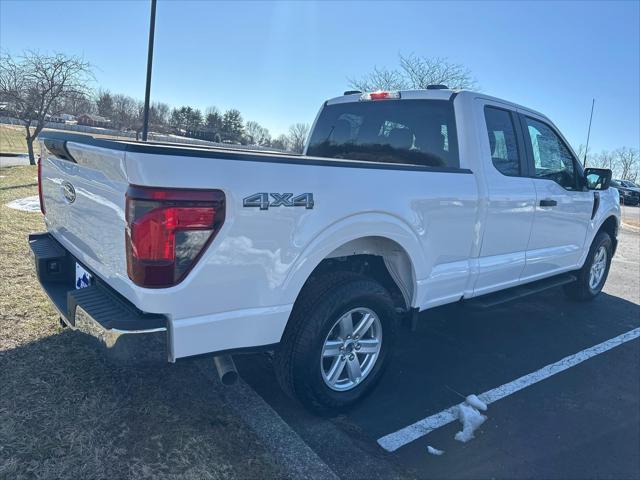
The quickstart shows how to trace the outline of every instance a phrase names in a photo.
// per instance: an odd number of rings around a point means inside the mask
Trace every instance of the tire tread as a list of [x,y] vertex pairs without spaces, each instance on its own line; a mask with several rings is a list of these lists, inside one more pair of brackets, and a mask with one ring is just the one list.
[[[322,333],[323,324],[319,323],[317,316],[314,320],[312,312],[320,310],[331,311],[340,307],[346,299],[353,295],[373,295],[390,306],[390,311],[393,312],[393,305],[389,292],[375,280],[365,275],[347,271],[335,271],[323,274],[313,279],[304,287],[300,297],[294,306],[292,313],[274,358],[274,367],[278,383],[286,394],[301,401],[313,410],[320,413],[340,409],[345,405],[314,389],[306,377],[309,373],[301,373],[300,368],[295,362],[304,358],[308,353],[305,347],[314,343]],[[393,334],[389,335],[388,343],[390,348],[395,334],[396,317],[390,318]],[[366,394],[370,387],[366,387],[362,395]],[[383,372],[380,366],[379,376]],[[387,361],[381,365],[386,366]]]

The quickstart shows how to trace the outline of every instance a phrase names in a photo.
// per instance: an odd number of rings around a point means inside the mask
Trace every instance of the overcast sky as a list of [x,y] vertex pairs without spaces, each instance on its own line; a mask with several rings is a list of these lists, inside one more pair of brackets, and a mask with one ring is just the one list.
[[[255,120],[279,135],[293,122],[311,122],[322,102],[348,89],[347,78],[360,76],[375,66],[395,67],[398,53],[446,57],[471,69],[483,92],[514,101],[545,113],[556,123],[575,148],[585,142],[592,97],[596,99],[591,145],[597,150],[640,145],[640,2],[513,2],[431,3],[299,2],[295,3],[178,1],[158,1],[152,99],[175,105],[240,109],[245,120]],[[97,85],[142,99],[144,94],[149,8],[149,1],[29,1],[0,0],[0,48],[16,55],[25,49],[81,55],[95,66]]]

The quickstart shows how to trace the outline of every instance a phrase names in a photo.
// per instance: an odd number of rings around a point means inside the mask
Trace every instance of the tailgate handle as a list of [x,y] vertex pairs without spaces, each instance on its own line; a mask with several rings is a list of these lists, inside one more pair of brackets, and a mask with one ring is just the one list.
[[552,199],[544,199],[540,201],[540,206],[543,207],[552,207],[557,206],[557,201]]

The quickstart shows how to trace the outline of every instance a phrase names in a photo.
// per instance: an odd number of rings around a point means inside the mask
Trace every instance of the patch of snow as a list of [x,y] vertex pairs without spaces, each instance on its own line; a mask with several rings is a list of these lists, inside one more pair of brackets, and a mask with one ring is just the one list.
[[486,411],[487,409],[487,405],[474,394],[473,394],[466,397],[466,403],[471,406],[477,409],[477,410]]
[[440,456],[444,454],[445,452],[442,450],[437,449],[431,446],[427,446],[427,449],[428,453],[433,455]]
[[40,212],[39,197],[37,196],[32,196],[14,200],[6,204],[7,207],[18,210],[29,212],[31,213]]
[[458,407],[458,417],[463,426],[463,429],[457,433],[454,438],[459,441],[465,443],[474,438],[474,431],[482,425],[487,418],[487,417],[479,413],[479,411],[474,407],[466,403],[461,403]]

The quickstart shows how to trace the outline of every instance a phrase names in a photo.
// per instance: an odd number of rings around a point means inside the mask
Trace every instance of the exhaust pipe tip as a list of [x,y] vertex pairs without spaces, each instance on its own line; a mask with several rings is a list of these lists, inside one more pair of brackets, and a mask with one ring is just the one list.
[[238,373],[235,371],[229,371],[223,374],[219,374],[220,378],[222,384],[226,386],[230,386],[236,383],[239,377]]
[[223,385],[229,386],[235,384],[238,380],[239,376],[234,362],[231,355],[220,355],[214,357],[214,363],[220,380]]

